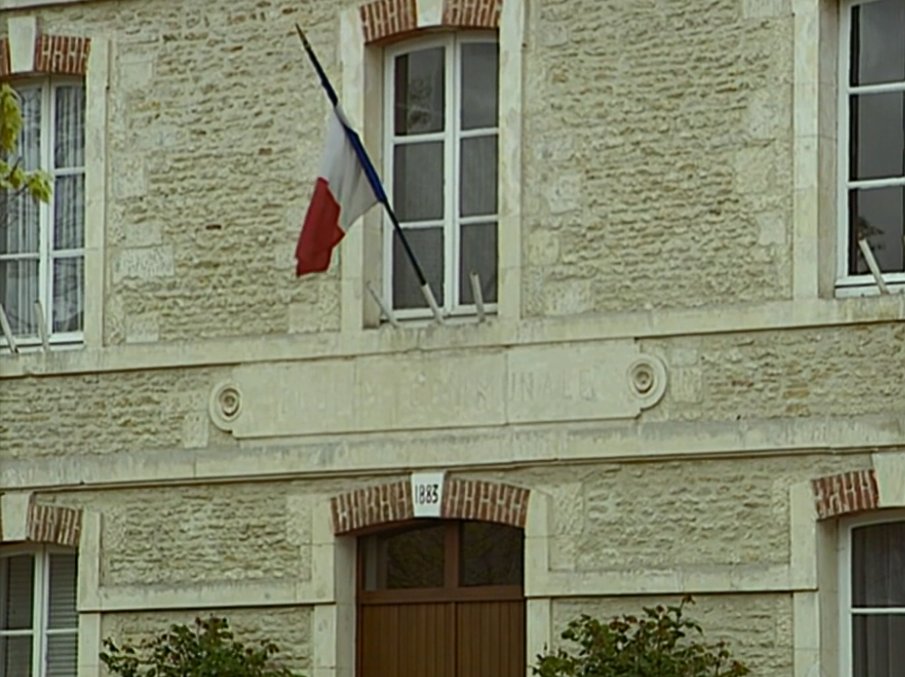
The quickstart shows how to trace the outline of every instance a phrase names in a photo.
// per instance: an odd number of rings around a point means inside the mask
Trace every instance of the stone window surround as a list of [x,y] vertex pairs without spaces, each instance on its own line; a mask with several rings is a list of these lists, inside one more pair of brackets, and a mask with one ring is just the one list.
[[[520,285],[521,269],[521,140],[522,118],[522,47],[525,19],[525,0],[377,0],[340,12],[339,60],[341,71],[341,95],[344,109],[355,124],[363,120],[362,135],[367,148],[377,150],[383,147],[382,93],[383,81],[383,57],[382,42],[404,38],[426,29],[493,28],[498,30],[500,54],[499,166],[498,273],[498,295],[497,314],[501,319],[517,321],[521,313]],[[379,325],[380,310],[364,289],[368,281],[376,289],[383,289],[382,212],[374,209],[364,219],[364,227],[352,228],[344,239],[341,268],[342,288],[342,331],[349,332]],[[373,153],[375,165],[382,166],[382,154]]]
[[71,75],[84,76],[86,88],[85,210],[84,275],[85,292],[83,343],[94,348],[102,345],[103,319],[105,202],[106,152],[106,105],[108,74],[108,42],[99,36],[72,36],[41,33],[36,16],[11,17],[7,22],[7,38],[0,40],[0,80],[50,75]]
[[86,514],[82,509],[37,502],[32,492],[12,492],[0,494],[0,545],[11,544],[35,544],[59,546],[76,550],[79,556],[77,590],[79,614],[78,629],[78,677],[97,677],[100,673],[100,665],[97,657],[101,646],[101,615],[97,613],[86,613],[82,611],[84,604],[98,588],[100,561],[100,516],[93,514]]
[[792,238],[793,300],[878,295],[879,291],[875,285],[836,288],[840,247],[845,243],[842,230],[844,216],[840,211],[839,176],[839,57],[841,48],[840,21],[842,9],[848,4],[841,0],[791,0],[794,23],[793,86],[793,226]]

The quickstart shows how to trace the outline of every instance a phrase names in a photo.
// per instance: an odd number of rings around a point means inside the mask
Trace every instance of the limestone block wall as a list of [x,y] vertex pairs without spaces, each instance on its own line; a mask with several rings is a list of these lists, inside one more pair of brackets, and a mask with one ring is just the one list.
[[662,3],[578,1],[563,3],[544,2],[532,4],[526,61],[524,175],[526,184],[523,231],[525,244],[524,306],[527,315],[562,315],[601,310],[679,307],[788,298],[791,290],[792,131],[791,96],[793,20],[789,2],[747,3],[730,0],[708,3],[705,10],[693,0]]
[[113,639],[118,645],[124,642],[136,644],[153,638],[175,624],[193,625],[195,618],[226,617],[237,639],[249,646],[256,646],[262,641],[274,642],[281,650],[275,657],[285,667],[311,675],[312,632],[311,625],[311,610],[307,608],[218,608],[214,609],[157,612],[151,611],[103,615],[101,626],[101,637]]
[[[686,614],[701,624],[706,642],[727,641],[734,657],[744,662],[754,675],[785,677],[793,675],[792,600],[791,595],[777,594],[749,595],[726,594],[717,596],[701,595],[694,597],[694,604],[688,606]],[[660,604],[678,605],[680,597],[632,597],[575,599],[557,601],[554,605],[553,619],[556,627],[563,627],[572,619],[583,613],[607,619],[625,613],[638,615],[643,607],[651,607]]]
[[826,327],[791,331],[785,330],[648,340],[641,342],[645,350],[663,356],[671,368],[671,386],[660,405],[645,414],[648,420],[680,419],[745,420],[781,417],[851,416],[905,410],[905,392],[899,385],[905,381],[905,324],[894,322],[841,328]]
[[[561,2],[528,2],[524,54],[522,256],[523,313],[531,317],[647,307],[673,308],[790,297],[792,16],[787,3],[770,3],[768,10],[734,0],[713,2],[704,11],[692,0],[664,4]],[[338,331],[340,324],[340,282],[336,271],[298,281],[292,274],[293,245],[319,161],[325,113],[323,96],[299,49],[292,23],[304,23],[328,72],[340,87],[337,48],[340,11],[357,3],[326,0],[216,3],[174,3],[163,0],[131,0],[32,8],[3,15],[36,15],[44,32],[101,37],[111,42],[106,143],[109,179],[106,187],[104,339],[107,343],[171,341],[223,336]]]
[[0,447],[4,459],[97,455],[128,451],[146,451],[151,454],[168,449],[182,449],[208,445],[210,422],[207,413],[207,399],[211,385],[217,377],[217,370],[173,369],[86,374],[46,378],[29,378],[5,380],[0,388]]

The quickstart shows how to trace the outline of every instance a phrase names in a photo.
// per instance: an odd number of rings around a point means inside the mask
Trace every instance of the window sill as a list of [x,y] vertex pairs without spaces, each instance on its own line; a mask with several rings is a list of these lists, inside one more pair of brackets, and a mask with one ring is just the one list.
[[[80,338],[64,337],[66,338],[51,338],[49,342],[50,352],[81,350],[84,346],[84,341]],[[31,354],[45,352],[40,339],[30,338],[16,339],[16,344],[19,354]],[[8,345],[5,340],[0,339],[0,357],[14,355],[10,350]]]
[[[843,284],[837,283],[835,290],[835,298],[851,298],[883,296],[876,282],[871,281],[857,284]],[[905,282],[887,280],[886,282],[890,295],[901,294],[905,293]]]

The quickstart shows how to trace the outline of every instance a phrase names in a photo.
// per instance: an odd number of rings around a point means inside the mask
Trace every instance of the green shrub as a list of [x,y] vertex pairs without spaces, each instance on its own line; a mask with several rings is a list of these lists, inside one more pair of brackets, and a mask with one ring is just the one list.
[[658,606],[654,608],[644,608],[643,616],[623,615],[606,622],[584,615],[570,622],[561,637],[578,645],[574,652],[562,649],[539,656],[532,673],[541,677],[738,677],[750,673],[746,666],[732,659],[724,641],[709,645],[703,642],[701,625],[684,616],[684,607],[693,600],[686,596],[678,606]]
[[193,627],[174,624],[166,631],[137,647],[127,644],[119,647],[109,638],[104,640],[105,651],[100,654],[101,659],[111,673],[123,677],[301,677],[287,669],[274,665],[273,658],[279,648],[271,642],[262,641],[257,648],[250,648],[235,640],[226,619],[212,617],[206,620],[197,618]]

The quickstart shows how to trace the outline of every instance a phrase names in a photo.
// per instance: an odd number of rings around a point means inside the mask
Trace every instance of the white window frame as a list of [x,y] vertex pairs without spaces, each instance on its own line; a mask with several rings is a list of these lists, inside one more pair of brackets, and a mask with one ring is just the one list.
[[[852,659],[853,651],[851,621],[855,611],[852,607],[851,575],[852,571],[852,531],[857,528],[866,526],[905,521],[905,510],[891,510],[880,514],[874,513],[851,518],[841,521],[838,536],[838,545],[839,635],[839,677],[852,677]],[[891,607],[879,609],[866,608],[858,611],[865,613],[900,614],[905,615],[905,607]]]
[[[30,555],[34,557],[32,628],[28,630],[18,630],[0,631],[0,637],[17,636],[32,636],[32,677],[46,677],[46,658],[47,638],[52,635],[74,635],[78,638],[79,627],[51,629],[47,628],[49,616],[49,577],[50,573],[49,556],[53,554],[78,554],[74,551],[63,547],[48,545],[38,546],[18,546],[4,547],[0,552],[0,558],[22,555]],[[76,580],[76,589],[78,592],[78,580]],[[77,673],[79,667],[75,666]]]
[[[838,145],[837,174],[839,184],[837,210],[838,215],[836,292],[841,296],[878,293],[875,280],[871,274],[852,275],[847,271],[850,252],[849,229],[849,190],[853,188],[877,188],[891,186],[905,186],[905,176],[896,178],[857,180],[849,180],[850,124],[850,112],[849,101],[852,94],[905,91],[905,82],[874,85],[851,86],[849,76],[851,48],[851,16],[853,7],[868,4],[878,0],[842,0],[840,4],[838,66]],[[905,287],[905,271],[883,273],[884,282],[891,287]]]
[[[83,164],[80,169],[54,169],[53,151],[55,144],[54,116],[55,90],[60,87],[80,84],[84,89],[87,98],[87,88],[84,78],[65,76],[51,76],[42,78],[31,78],[11,83],[18,91],[41,89],[41,118],[40,141],[41,145],[40,168],[49,174],[52,192],[50,202],[39,204],[38,299],[41,304],[50,344],[56,345],[79,344],[84,342],[87,319],[84,300],[82,310],[82,329],[77,331],[53,332],[53,262],[58,258],[82,258],[82,289],[83,299],[88,299],[86,257],[88,226],[87,207],[83,216],[82,246],[78,248],[54,251],[52,245],[54,235],[53,212],[56,197],[53,191],[56,177],[82,174],[85,178],[83,199],[87,206],[88,191],[86,167],[87,163],[87,147],[83,153]],[[15,339],[18,346],[34,346],[41,344],[41,337],[33,335],[16,335]],[[2,259],[29,259],[34,257],[30,255],[0,255]],[[83,130],[87,145],[87,100]],[[5,345],[5,338],[0,337],[0,344]]]
[[[456,218],[459,198],[459,142],[462,138],[487,135],[492,128],[481,128],[477,130],[459,130],[461,55],[460,45],[470,43],[493,43],[499,45],[499,36],[495,31],[451,31],[406,41],[389,46],[384,50],[383,63],[384,82],[383,139],[384,174],[387,194],[393,196],[393,152],[396,138],[394,127],[394,60],[397,56],[418,50],[440,47],[445,48],[445,131],[425,135],[444,141],[444,214],[443,218],[444,244],[444,289],[443,302],[439,306],[444,315],[450,317],[474,315],[477,311],[475,304],[459,304],[460,274],[459,267],[461,226],[470,223],[485,223],[491,220],[496,222],[497,244],[496,274],[498,300],[500,295],[500,227],[501,215],[500,178],[502,169],[500,140],[502,107],[498,104],[497,125],[492,129],[497,139],[497,203],[495,215]],[[396,235],[389,217],[384,217],[383,271],[384,297],[391,306],[393,297],[393,246]],[[431,316],[431,309],[424,307],[392,310],[397,319],[422,319]],[[423,224],[404,224],[406,229],[439,227],[434,220]],[[484,302],[484,309],[489,313],[496,313],[498,302]],[[500,91],[502,82],[498,81],[497,97],[501,104]],[[407,260],[402,265],[411,265]]]

